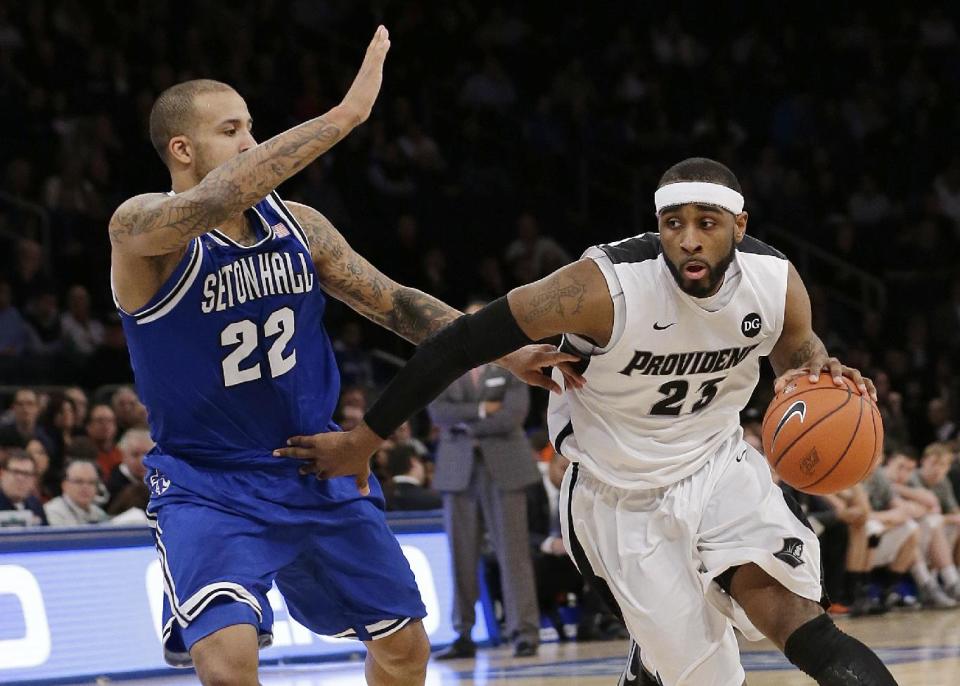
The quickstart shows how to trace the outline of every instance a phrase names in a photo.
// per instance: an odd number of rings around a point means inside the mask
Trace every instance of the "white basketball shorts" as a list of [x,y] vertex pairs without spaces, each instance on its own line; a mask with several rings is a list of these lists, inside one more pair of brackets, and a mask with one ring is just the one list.
[[600,481],[577,464],[568,467],[561,490],[561,520],[569,550],[577,540],[593,573],[606,581],[621,610],[631,635],[639,644],[644,665],[667,686],[741,686],[745,677],[733,628],[737,627],[750,641],[763,638],[738,604],[713,581],[728,568],[754,562],[793,593],[817,602],[821,600],[820,553],[817,537],[788,507],[781,490],[773,483],[765,457],[741,440],[738,432],[700,470],[677,483],[657,489],[620,489]]

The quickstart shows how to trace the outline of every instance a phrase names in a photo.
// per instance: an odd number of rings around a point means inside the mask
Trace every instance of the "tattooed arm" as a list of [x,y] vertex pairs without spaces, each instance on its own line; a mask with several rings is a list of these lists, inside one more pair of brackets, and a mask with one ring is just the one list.
[[126,201],[117,209],[110,221],[109,232],[114,251],[131,256],[154,256],[172,253],[183,248],[195,237],[257,203],[279,185],[329,149],[368,117],[381,85],[383,63],[390,44],[386,29],[380,26],[369,45],[362,65],[351,87],[341,103],[322,116],[304,123],[242,153],[211,171],[199,184],[184,192],[171,196],[157,193],[137,196]]
[[609,341],[613,330],[614,306],[606,281],[600,269],[592,259],[582,259],[558,270],[537,282],[516,288],[508,294],[510,309],[521,329],[531,339],[540,340],[564,333],[573,333],[587,337],[603,348]]
[[390,330],[414,344],[418,344],[462,314],[439,300],[416,289],[401,285],[387,277],[351,248],[339,231],[316,209],[288,201],[287,205],[307,234],[310,248],[322,287],[329,293],[372,321]]
[[871,380],[863,377],[858,370],[844,365],[836,358],[829,355],[822,341],[812,329],[812,316],[810,299],[800,276],[792,264],[788,264],[788,278],[783,329],[780,338],[770,354],[769,358],[777,378],[774,391],[780,392],[792,378],[808,374],[812,382],[818,380],[821,372],[826,369],[837,385],[842,385],[841,376],[850,377],[863,393],[868,393],[876,399],[876,392]]

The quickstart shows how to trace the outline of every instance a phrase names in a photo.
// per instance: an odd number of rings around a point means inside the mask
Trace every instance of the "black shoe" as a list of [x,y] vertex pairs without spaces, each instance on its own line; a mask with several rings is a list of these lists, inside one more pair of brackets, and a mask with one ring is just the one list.
[[532,657],[537,655],[538,650],[538,646],[530,642],[524,640],[520,640],[515,645],[513,657],[517,658]]
[[433,659],[441,661],[457,659],[474,658],[476,654],[476,644],[469,638],[460,637],[453,642],[450,646],[434,655]]
[[621,675],[617,686],[660,686],[660,681],[654,677],[650,675],[641,662],[639,646],[631,640],[627,663]]

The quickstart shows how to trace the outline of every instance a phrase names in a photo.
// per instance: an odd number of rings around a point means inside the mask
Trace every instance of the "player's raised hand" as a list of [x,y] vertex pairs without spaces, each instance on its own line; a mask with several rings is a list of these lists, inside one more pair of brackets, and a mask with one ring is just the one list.
[[370,473],[369,464],[370,457],[384,441],[362,422],[357,428],[346,432],[331,432],[321,433],[310,436],[294,436],[287,440],[287,447],[274,450],[273,456],[295,458],[303,462],[299,469],[301,475],[313,474],[319,479],[324,479],[345,476],[355,476],[358,489],[363,496],[370,494],[368,482]]
[[578,362],[579,358],[572,354],[559,351],[555,346],[546,344],[536,344],[523,347],[499,359],[495,363],[509,371],[515,376],[529,385],[541,387],[558,394],[563,392],[559,385],[541,371],[547,367],[557,367],[563,374],[567,387],[579,388],[586,384],[584,378],[574,370],[572,363]]
[[381,25],[377,29],[366,51],[365,57],[357,74],[341,105],[353,111],[359,119],[358,124],[364,122],[369,117],[381,87],[383,72],[383,65],[390,46],[389,34],[386,28]]

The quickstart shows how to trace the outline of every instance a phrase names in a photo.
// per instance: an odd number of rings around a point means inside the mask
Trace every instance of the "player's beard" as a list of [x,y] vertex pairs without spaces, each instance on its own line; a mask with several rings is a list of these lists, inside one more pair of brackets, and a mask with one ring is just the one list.
[[706,265],[708,273],[704,279],[694,280],[685,279],[677,266],[668,258],[664,257],[669,270],[682,290],[693,297],[702,298],[712,295],[719,287],[728,268],[734,259],[736,246],[735,240],[731,236],[731,245],[727,254],[715,264],[708,264],[700,258],[696,259]]

